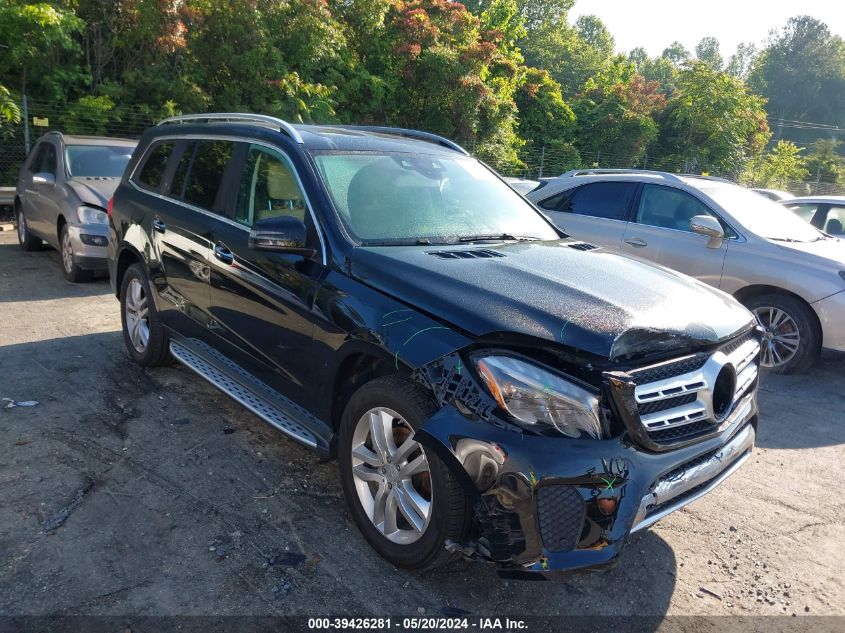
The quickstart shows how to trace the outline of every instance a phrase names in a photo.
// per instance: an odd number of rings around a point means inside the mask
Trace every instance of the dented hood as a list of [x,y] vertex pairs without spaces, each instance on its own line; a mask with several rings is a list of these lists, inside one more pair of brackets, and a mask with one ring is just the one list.
[[[501,332],[515,332],[546,339],[608,359],[678,350],[716,343],[752,327],[754,317],[732,297],[688,277],[637,259],[599,249],[584,251],[572,247],[577,242],[565,241],[512,243],[492,246],[444,247],[356,247],[350,255],[351,275],[359,280],[476,336]],[[435,253],[481,250],[493,253],[487,257],[439,256]]]

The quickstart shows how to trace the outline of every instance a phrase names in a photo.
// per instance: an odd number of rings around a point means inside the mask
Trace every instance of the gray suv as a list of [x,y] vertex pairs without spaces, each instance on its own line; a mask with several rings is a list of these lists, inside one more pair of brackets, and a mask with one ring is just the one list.
[[136,145],[136,141],[114,138],[64,135],[58,132],[50,132],[39,139],[23,165],[19,175],[14,203],[20,245],[27,251],[39,249],[44,241],[61,251],[63,275],[72,282],[88,280],[96,270],[107,270],[106,249],[108,242],[107,204],[115,190]]
[[816,229],[775,202],[723,179],[637,170],[575,170],[544,182],[526,196],[543,210],[557,226],[574,237],[626,254],[643,258],[694,277],[735,297],[753,312],[765,330],[762,365],[778,373],[792,373],[807,369],[823,347],[845,352],[845,242]]

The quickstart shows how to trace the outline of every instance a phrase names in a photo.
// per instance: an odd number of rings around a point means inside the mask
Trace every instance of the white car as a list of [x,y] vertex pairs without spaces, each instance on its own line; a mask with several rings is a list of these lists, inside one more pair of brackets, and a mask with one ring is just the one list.
[[822,347],[845,351],[845,242],[816,229],[773,201],[723,179],[634,170],[576,170],[545,181],[527,196],[560,228],[572,236],[612,250],[643,258],[693,276],[734,296],[753,312],[766,332],[762,364],[779,373],[793,373],[809,368]]
[[845,196],[817,196],[793,198],[780,201],[780,203],[797,215],[817,228],[834,237],[845,238]]
[[794,194],[781,190],[773,189],[757,188],[753,188],[752,190],[768,198],[777,202],[786,199],[792,198]]
[[524,196],[537,187],[540,183],[539,181],[510,177],[503,177],[503,180],[513,189]]

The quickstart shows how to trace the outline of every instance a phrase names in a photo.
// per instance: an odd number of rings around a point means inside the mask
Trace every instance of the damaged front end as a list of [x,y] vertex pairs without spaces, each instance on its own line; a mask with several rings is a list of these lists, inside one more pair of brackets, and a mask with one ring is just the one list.
[[[754,329],[720,344],[677,358],[635,366],[597,367],[589,362],[573,363],[559,375],[580,386],[589,381],[598,401],[599,436],[537,427],[536,431],[516,419],[472,360],[474,351],[464,349],[417,368],[413,377],[432,392],[442,406],[417,433],[418,441],[441,457],[472,498],[479,531],[470,543],[447,543],[447,547],[470,557],[499,563],[503,575],[540,578],[606,568],[617,561],[627,537],[712,490],[750,456],[756,432],[757,408],[756,395],[760,334]],[[543,367],[566,367],[545,357]]]

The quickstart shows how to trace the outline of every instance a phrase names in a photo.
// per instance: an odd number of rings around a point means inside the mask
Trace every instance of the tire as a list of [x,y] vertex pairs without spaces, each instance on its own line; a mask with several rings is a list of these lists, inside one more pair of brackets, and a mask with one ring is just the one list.
[[81,268],[73,262],[73,250],[69,232],[67,225],[63,224],[60,230],[60,235],[59,248],[62,266],[62,271],[66,280],[75,283],[89,281],[93,276],[92,272]]
[[754,297],[745,302],[745,306],[753,312],[766,331],[764,336],[762,366],[773,373],[790,374],[802,372],[810,368],[819,356],[822,336],[818,323],[811,309],[801,301],[791,296],[779,294],[767,294]]
[[127,350],[132,359],[141,366],[150,367],[172,364],[173,360],[169,348],[169,337],[166,330],[161,323],[153,301],[149,283],[143,267],[139,264],[132,264],[125,273],[121,285],[120,295],[121,317],[123,336]]
[[[338,444],[340,474],[344,495],[357,527],[376,552],[395,566],[407,569],[426,569],[441,566],[454,557],[444,548],[447,540],[464,543],[472,530],[472,511],[466,495],[445,464],[430,451],[426,452],[413,439],[413,434],[436,409],[432,401],[413,383],[397,375],[378,378],[364,385],[352,396],[342,415]],[[386,463],[375,448],[368,414],[377,410],[377,420],[391,431],[392,464]],[[384,514],[398,517],[393,523],[398,529],[388,537],[390,520],[385,520],[378,528],[365,505],[365,500],[371,501],[369,508],[375,507],[379,491],[387,498]],[[421,508],[420,500],[428,502],[428,518],[422,521],[423,513],[413,512],[421,529],[413,529],[413,524],[401,510],[389,511],[395,501],[401,497],[402,501]],[[403,479],[403,470],[409,474],[408,465],[420,465],[421,456],[427,463],[428,470]],[[364,481],[353,472],[353,466],[366,475],[374,480]],[[361,459],[362,450],[369,451],[367,463]],[[413,450],[407,450],[403,458],[399,450],[413,445]],[[383,467],[387,472],[383,475],[378,473]]]
[[18,240],[22,249],[28,252],[40,250],[42,245],[42,240],[34,235],[29,231],[25,216],[23,210],[22,205],[19,203],[15,205],[16,215]]

